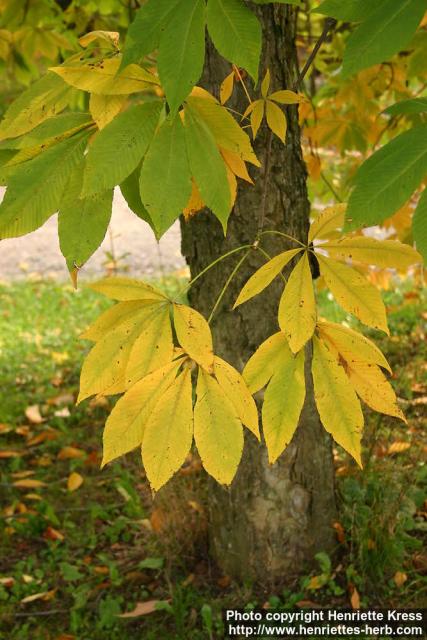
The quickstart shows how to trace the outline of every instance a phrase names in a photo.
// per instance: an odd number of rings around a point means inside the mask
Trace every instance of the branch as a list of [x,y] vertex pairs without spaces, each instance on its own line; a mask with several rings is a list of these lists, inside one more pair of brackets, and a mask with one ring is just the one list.
[[337,24],[337,20],[333,18],[326,18],[325,25],[323,30],[315,45],[302,70],[300,73],[295,85],[295,91],[299,90],[301,86],[303,80],[311,66],[320,48],[326,39],[329,33]]

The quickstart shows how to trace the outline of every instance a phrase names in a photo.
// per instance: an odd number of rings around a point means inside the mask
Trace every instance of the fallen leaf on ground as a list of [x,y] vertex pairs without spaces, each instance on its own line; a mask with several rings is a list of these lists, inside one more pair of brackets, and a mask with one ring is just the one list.
[[67,485],[68,491],[72,492],[76,490],[83,484],[84,480],[84,479],[80,474],[76,472],[72,472],[68,478],[67,483]]
[[57,459],[60,460],[80,458],[85,456],[85,452],[81,449],[74,447],[70,446],[66,446],[61,449],[57,456]]
[[352,587],[352,592],[350,598],[351,605],[353,609],[359,609],[360,607],[360,597],[356,587]]
[[50,590],[52,591],[47,591],[34,594],[31,595],[24,598],[20,601],[22,605],[23,604],[29,603],[33,602],[37,600],[42,600],[47,601],[53,599],[56,590]]
[[169,602],[169,600],[166,601],[154,600],[143,602],[138,602],[135,607],[133,611],[118,615],[118,617],[125,618],[130,618],[137,617],[153,613],[157,610],[157,605],[165,602]]
[[43,534],[43,538],[55,541],[63,541],[64,539],[64,535],[60,532],[52,527],[48,527]]
[[407,580],[408,576],[404,572],[398,571],[394,574],[393,580],[398,588],[402,587],[403,585]]
[[4,578],[0,578],[0,586],[2,586],[6,588],[9,588],[13,586],[15,582],[15,579],[12,577],[2,577]]
[[46,486],[46,483],[42,481],[34,479],[24,479],[20,480],[17,480],[12,483],[14,487],[23,488],[37,488]]
[[57,417],[63,418],[67,418],[71,416],[71,414],[68,408],[67,407],[63,407],[65,408],[58,410],[54,412],[54,416]]
[[388,454],[400,453],[405,451],[410,448],[410,444],[406,442],[395,441],[389,446],[388,450]]
[[38,405],[30,405],[25,411],[25,415],[26,417],[31,423],[36,424],[40,424],[44,421],[40,413],[40,410]]
[[3,459],[10,458],[19,457],[23,454],[21,452],[14,450],[4,450],[0,451],[0,458],[5,458]]

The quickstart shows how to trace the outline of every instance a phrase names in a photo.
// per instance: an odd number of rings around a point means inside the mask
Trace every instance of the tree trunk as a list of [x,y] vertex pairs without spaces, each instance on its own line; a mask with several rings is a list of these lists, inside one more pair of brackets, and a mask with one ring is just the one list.
[[[273,466],[269,466],[264,443],[260,445],[251,434],[246,433],[244,455],[237,475],[230,489],[224,488],[211,481],[210,492],[210,540],[213,557],[225,573],[237,579],[250,579],[265,587],[287,583],[307,569],[318,550],[332,551],[334,540],[332,525],[335,515],[335,500],[331,440],[322,427],[314,404],[310,367],[306,366],[307,398],[296,434],[284,453]],[[244,263],[225,295],[212,324],[216,352],[240,370],[262,341],[278,330],[277,311],[283,284],[279,278],[262,294],[233,311],[232,306],[242,286],[255,269],[266,261],[254,250]],[[306,171],[302,156],[297,107],[287,107],[288,128],[286,146],[275,135],[271,140],[269,181],[267,185],[264,229],[280,230],[306,241],[309,221],[309,205],[306,186]],[[253,242],[257,235],[259,213],[262,207],[265,184],[263,169],[253,171],[255,186],[241,183],[236,205],[230,218],[227,239],[223,234],[219,223],[209,211],[198,214],[188,223],[182,223],[182,248],[193,277],[216,258],[234,247]],[[262,59],[263,73],[269,67],[271,75],[271,90],[294,87],[297,71],[297,58],[295,42],[296,9],[287,5],[267,6],[255,8],[263,25],[264,47]],[[197,282],[190,292],[190,303],[207,317],[232,269],[241,255],[223,260]],[[218,96],[220,83],[231,69],[208,43],[204,86]],[[294,246],[278,236],[267,235],[262,244],[271,256]],[[253,146],[264,167],[266,150],[269,146],[269,133],[263,125]],[[244,94],[238,87],[232,107],[242,113],[248,104]],[[307,361],[311,355],[307,346]]]

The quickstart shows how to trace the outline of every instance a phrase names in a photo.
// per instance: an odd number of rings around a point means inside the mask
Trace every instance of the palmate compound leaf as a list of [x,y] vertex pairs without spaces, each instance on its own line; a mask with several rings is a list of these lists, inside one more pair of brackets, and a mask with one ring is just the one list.
[[254,400],[241,374],[229,364],[215,355],[214,362],[214,376],[225,394],[233,406],[239,419],[259,440],[260,438],[258,420],[258,411]]
[[96,135],[89,147],[84,175],[83,197],[118,185],[136,169],[147,149],[154,135],[162,107],[162,102],[152,102],[135,105],[117,116]]
[[304,402],[306,393],[304,367],[304,350],[300,351],[295,357],[287,346],[287,357],[282,358],[280,365],[274,372],[265,392],[262,410],[262,426],[270,463],[274,463],[291,441],[297,427]]
[[187,105],[185,112],[185,130],[187,151],[191,172],[201,196],[207,207],[209,207],[220,222],[225,234],[228,218],[232,209],[230,188],[228,182],[226,165],[221,155],[212,132],[196,110]]
[[112,411],[106,423],[103,436],[103,442],[104,446],[102,466],[137,447],[142,445],[145,426],[153,409],[162,397],[164,393],[173,382],[182,363],[180,358],[158,369],[145,377],[130,388],[118,401]]
[[313,335],[317,320],[315,297],[310,266],[307,252],[305,252],[290,275],[280,300],[278,315],[279,325],[281,329],[287,337],[290,347],[293,353],[297,353]]
[[90,258],[103,241],[111,218],[113,193],[111,189],[80,200],[83,175],[84,159],[72,173],[61,202],[58,218],[58,232],[61,251],[66,261],[68,269],[79,268]]
[[212,374],[214,365],[214,357],[211,331],[209,325],[203,316],[195,310],[185,305],[173,303],[173,318],[176,335],[179,343],[186,353],[198,364]]
[[165,91],[167,100],[173,115],[177,112],[179,107],[191,91],[200,78],[203,68],[205,53],[205,41],[206,7],[205,0],[182,0],[177,5],[162,29],[162,34],[160,40],[158,58],[158,70],[161,84]]
[[347,206],[346,204],[338,204],[326,208],[317,215],[310,227],[308,238],[308,242],[312,242],[316,238],[324,238],[328,236],[328,234],[338,229],[342,229],[345,221],[345,214]]
[[183,370],[164,391],[158,402],[153,406],[145,426],[142,445],[142,459],[147,476],[151,486],[155,490],[160,489],[183,464],[192,444],[193,432],[193,415],[192,398],[191,367],[184,366]]
[[381,366],[391,373],[391,368],[385,357],[377,346],[362,334],[340,324],[330,322],[323,320],[318,320],[317,329],[321,338],[329,346],[338,351],[342,358],[351,365],[352,361],[360,361]]
[[8,180],[8,188],[5,196],[0,206],[0,239],[22,236],[39,228],[52,215],[58,210],[65,189],[71,173],[81,160],[87,143],[87,133],[83,131],[51,147],[31,160],[24,163],[15,170]]
[[269,381],[275,372],[288,362],[290,352],[286,336],[281,332],[277,332],[262,343],[251,357],[246,364],[242,375],[251,393],[254,394],[265,386]]
[[281,272],[284,268],[302,249],[299,248],[286,251],[274,257],[261,267],[251,276],[242,289],[234,305],[235,308],[263,291]]
[[313,337],[313,352],[312,369],[315,400],[321,421],[325,429],[331,434],[335,441],[339,444],[362,466],[361,457],[361,439],[364,421],[360,403],[352,386],[342,366],[337,363],[334,356],[319,338]]
[[372,285],[358,272],[344,264],[318,254],[316,254],[319,262],[320,272],[324,279],[326,284],[339,304],[348,312],[354,315],[364,324],[383,331],[389,336],[385,307],[378,289]]
[[233,405],[216,379],[200,368],[199,371],[196,392],[196,403],[194,409],[194,434],[196,445],[204,467],[209,474],[222,484],[229,485],[233,479],[242,455],[244,438],[242,424]]
[[386,268],[394,268],[402,270],[406,269],[413,264],[422,262],[422,257],[417,251],[408,245],[394,240],[379,240],[364,236],[357,236],[345,238],[337,242],[332,241],[322,245],[322,249],[326,250],[332,257],[341,260],[345,260],[349,259],[368,264]]
[[151,143],[143,163],[140,179],[140,186],[141,200],[148,211],[158,238],[166,231],[179,216],[187,204],[191,195],[192,186],[190,169],[187,155],[184,126],[178,113],[175,117],[166,119],[157,131]]
[[[137,371],[142,377],[154,369],[160,367],[170,361],[173,350],[171,333],[165,331],[160,337],[154,319],[164,328],[165,324],[165,314],[169,322],[169,305],[167,301],[146,300],[140,302],[140,308],[127,315],[95,344],[84,362],[81,373],[80,390],[78,402],[94,394],[107,395],[113,395],[125,391],[135,380]],[[139,337],[145,331],[146,351],[142,360],[133,366],[131,380],[128,379],[127,370],[129,361],[135,344]]]

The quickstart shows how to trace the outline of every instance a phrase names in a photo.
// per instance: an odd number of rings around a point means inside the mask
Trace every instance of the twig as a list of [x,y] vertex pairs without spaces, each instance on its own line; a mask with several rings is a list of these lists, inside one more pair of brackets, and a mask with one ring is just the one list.
[[328,17],[325,22],[325,26],[305,64],[301,72],[300,73],[295,85],[295,90],[300,90],[302,82],[313,62],[319,50],[323,43],[326,39],[330,30],[334,28],[337,24],[337,20],[333,18]]
[[[47,616],[56,614],[69,613],[69,609],[53,609],[49,611],[38,611],[22,613],[21,612],[15,613],[12,612],[10,615],[14,617],[24,617],[43,616]],[[6,615],[3,617],[7,617]]]

